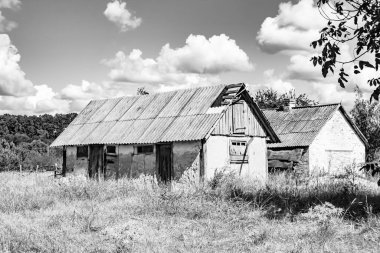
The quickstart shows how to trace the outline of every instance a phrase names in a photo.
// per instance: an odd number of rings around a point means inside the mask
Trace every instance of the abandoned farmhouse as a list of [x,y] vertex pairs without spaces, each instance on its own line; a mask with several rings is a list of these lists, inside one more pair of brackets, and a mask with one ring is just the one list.
[[337,173],[342,173],[345,166],[361,163],[365,162],[366,148],[369,145],[366,139],[360,131],[353,123],[343,107],[339,104],[334,104],[300,107],[295,107],[295,100],[288,100],[283,109],[277,110],[264,110],[265,115],[281,141],[281,142],[268,144],[268,164],[269,168],[279,168],[284,169],[293,168],[297,170],[302,174]]
[[267,143],[277,144],[280,140],[262,112],[250,96],[244,84],[214,86],[147,95],[103,100],[91,101],[55,141],[50,145],[54,147],[63,146],[63,173],[84,174],[94,178],[114,178],[125,177],[136,178],[143,174],[157,176],[158,180],[167,181],[173,179],[180,179],[186,169],[194,170],[197,180],[208,179],[213,177],[216,170],[226,167],[236,172],[244,178],[265,181],[268,173],[267,148]]

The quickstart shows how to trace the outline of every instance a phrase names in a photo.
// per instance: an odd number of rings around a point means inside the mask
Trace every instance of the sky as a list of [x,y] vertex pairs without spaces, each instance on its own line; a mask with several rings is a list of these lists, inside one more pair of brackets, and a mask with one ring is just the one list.
[[[305,93],[322,103],[342,102],[349,110],[355,98],[354,88],[357,84],[367,96],[371,90],[365,82],[370,74],[365,72],[359,77],[355,77],[346,89],[339,88],[335,76],[321,78],[320,69],[312,67],[309,58],[317,52],[308,45],[318,37],[318,32],[326,23],[319,13],[312,0],[291,1],[269,0],[101,0],[0,0],[0,113],[23,114],[34,114],[79,112],[90,100],[134,95],[140,86],[151,92],[158,92],[209,85],[246,82],[252,94],[259,89],[270,88],[283,92],[295,89],[298,94]],[[350,47],[343,48],[343,54],[350,55]]]

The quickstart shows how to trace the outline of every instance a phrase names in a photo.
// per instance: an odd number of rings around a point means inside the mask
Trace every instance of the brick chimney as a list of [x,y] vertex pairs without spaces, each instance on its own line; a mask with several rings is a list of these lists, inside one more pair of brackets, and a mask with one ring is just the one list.
[[290,99],[286,98],[288,99],[284,99],[284,101],[283,110],[287,112],[291,111],[293,107],[294,108],[296,105],[296,100],[292,98]]

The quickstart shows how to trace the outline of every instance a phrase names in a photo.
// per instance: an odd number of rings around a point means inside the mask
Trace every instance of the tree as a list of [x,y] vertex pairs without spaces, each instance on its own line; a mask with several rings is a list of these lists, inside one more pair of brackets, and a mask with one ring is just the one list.
[[367,139],[369,143],[369,148],[367,154],[367,161],[379,160],[380,157],[378,153],[380,150],[380,105],[377,103],[371,103],[367,100],[364,100],[360,91],[358,91],[354,106],[350,113],[353,121]]
[[253,97],[253,98],[258,105],[261,109],[271,109],[278,108],[284,105],[284,100],[287,99],[295,99],[296,101],[296,106],[305,106],[316,105],[319,103],[311,99],[310,100],[306,94],[301,94],[297,96],[295,90],[292,90],[286,93],[280,94],[276,91],[272,89],[264,89],[257,91]]
[[[325,78],[329,71],[333,73],[337,63],[340,66],[338,83],[344,89],[350,75],[346,72],[345,67],[355,65],[351,72],[358,75],[364,68],[369,68],[378,70],[380,63],[380,2],[372,0],[318,0],[317,5],[321,14],[327,21],[327,25],[320,32],[320,38],[312,42],[311,45],[314,49],[318,46],[323,48],[321,54],[311,57],[314,66],[321,65],[322,74]],[[375,87],[371,97],[370,102],[374,99],[379,101],[380,89],[380,78],[373,78],[368,81],[369,85]],[[343,44],[351,45],[355,45],[353,57],[347,60],[342,59],[341,48]],[[372,63],[366,60],[367,56],[373,57]]]
[[137,89],[137,95],[149,95],[149,93],[150,92],[146,91],[145,87],[141,87]]

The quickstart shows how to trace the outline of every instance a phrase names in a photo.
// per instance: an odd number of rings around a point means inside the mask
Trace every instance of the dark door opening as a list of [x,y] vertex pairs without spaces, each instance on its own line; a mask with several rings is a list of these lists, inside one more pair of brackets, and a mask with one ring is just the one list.
[[160,144],[162,145],[157,145],[157,155],[158,175],[158,179],[165,183],[169,181],[173,178],[172,163],[172,145],[170,144]]
[[104,175],[103,168],[104,170],[104,150],[103,145],[91,145],[90,148],[89,160],[88,169],[89,177],[92,178],[96,179],[100,179],[100,177]]

